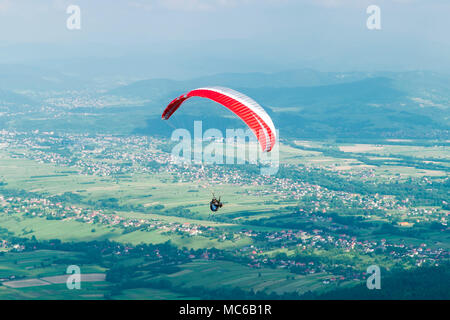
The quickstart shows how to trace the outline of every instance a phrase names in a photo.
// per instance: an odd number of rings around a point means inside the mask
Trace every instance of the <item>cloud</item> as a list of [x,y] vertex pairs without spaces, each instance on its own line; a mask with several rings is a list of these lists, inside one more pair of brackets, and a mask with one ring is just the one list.
[[235,7],[242,3],[250,1],[248,0],[157,0],[160,6],[171,10],[190,11],[209,11],[224,8],[231,7]]
[[240,6],[249,5],[274,4],[275,5],[286,3],[293,0],[135,0],[129,3],[130,5],[137,8],[148,10],[159,8],[175,11],[213,11],[228,8],[235,8]]
[[142,10],[149,11],[153,9],[154,7],[153,1],[131,1],[130,0],[129,5],[135,8],[142,9]]
[[11,1],[9,0],[0,0],[0,13],[4,13],[8,11],[11,7]]
[[409,4],[419,2],[422,0],[306,0],[305,2],[310,3],[308,4],[315,5],[325,7],[358,7],[372,5],[382,5],[386,3],[389,4],[395,3],[404,4]]
[[17,15],[30,14],[34,14],[43,12],[47,12],[53,9],[61,10],[65,10],[69,4],[74,1],[66,0],[49,0],[45,1],[25,0],[0,0],[0,14],[13,14]]

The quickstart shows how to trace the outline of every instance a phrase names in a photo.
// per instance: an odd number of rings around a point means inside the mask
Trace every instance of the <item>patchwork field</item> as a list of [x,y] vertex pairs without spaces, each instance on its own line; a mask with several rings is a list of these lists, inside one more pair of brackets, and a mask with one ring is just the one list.
[[[5,239],[0,246],[0,298],[26,299],[200,299],[209,292],[232,292],[234,287],[249,292],[271,295],[321,293],[354,286],[364,282],[367,265],[380,264],[386,271],[398,268],[411,269],[425,263],[436,264],[446,260],[446,250],[450,249],[450,238],[447,227],[448,212],[443,201],[448,190],[445,184],[449,176],[448,166],[450,155],[441,145],[402,145],[413,142],[359,143],[338,143],[331,141],[298,141],[280,146],[280,172],[272,177],[259,175],[259,168],[216,166],[174,166],[156,145],[144,150],[115,143],[110,151],[107,144],[99,148],[89,140],[91,147],[71,160],[64,158],[57,151],[49,160],[31,149],[3,148],[0,152],[0,239]],[[84,251],[38,250],[9,243],[13,237],[46,243],[90,243],[95,254],[89,259]],[[69,264],[80,265],[84,273],[93,275],[92,281],[84,281],[81,290],[68,290],[64,283],[66,269]],[[208,204],[213,194],[220,196],[225,206],[217,214],[211,214]],[[99,246],[108,246],[113,243],[124,246],[117,252],[110,248],[100,250]],[[144,255],[134,254],[133,249],[139,247],[149,251]],[[78,157],[90,165],[86,167],[76,165]],[[194,292],[195,288],[202,288],[202,294]]]

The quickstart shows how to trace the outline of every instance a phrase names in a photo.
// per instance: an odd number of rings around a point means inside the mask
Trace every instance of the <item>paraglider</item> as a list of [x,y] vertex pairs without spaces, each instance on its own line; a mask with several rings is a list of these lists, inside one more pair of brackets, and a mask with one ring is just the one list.
[[[192,97],[202,97],[216,102],[222,105],[228,109],[243,121],[252,131],[255,135],[261,147],[263,152],[269,152],[273,149],[277,139],[275,127],[271,118],[267,113],[256,101],[241,93],[231,89],[223,87],[204,87],[192,90],[176,98],[170,102],[163,112],[162,119],[167,120],[173,115],[183,102]],[[214,195],[210,203],[210,209],[213,213],[218,211],[224,204],[218,199]]]
[[209,99],[218,103],[227,108],[248,125],[257,138],[261,146],[263,152],[270,152],[273,148],[276,142],[276,131],[272,119],[260,105],[252,99],[241,93],[231,89],[223,87],[206,87],[193,90],[171,101],[162,114],[162,120],[168,120],[172,115],[181,105],[184,101],[192,97],[201,97]]
[[216,212],[220,208],[224,205],[223,204],[220,200],[220,196],[217,200],[213,193],[213,197],[210,203],[210,209],[212,212]]

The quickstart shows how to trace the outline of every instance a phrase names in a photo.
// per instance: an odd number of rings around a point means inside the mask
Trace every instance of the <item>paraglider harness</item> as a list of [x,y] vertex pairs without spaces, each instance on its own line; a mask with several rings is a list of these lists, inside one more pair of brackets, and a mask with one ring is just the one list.
[[223,206],[223,203],[220,202],[220,196],[217,200],[213,193],[213,197],[210,203],[210,210],[214,212],[219,211],[217,210]]

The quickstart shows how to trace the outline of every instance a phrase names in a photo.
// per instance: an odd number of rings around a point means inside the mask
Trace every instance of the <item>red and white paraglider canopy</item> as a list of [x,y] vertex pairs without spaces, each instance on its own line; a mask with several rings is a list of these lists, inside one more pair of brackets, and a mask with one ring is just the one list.
[[175,99],[167,106],[162,115],[162,119],[166,120],[170,118],[172,115],[180,106],[184,101],[192,97],[203,97],[214,101],[226,107],[246,123],[256,136],[264,152],[270,152],[274,146],[276,141],[276,134],[274,125],[271,118],[259,104],[250,98],[243,94],[231,89],[222,87],[206,87],[193,90]]

